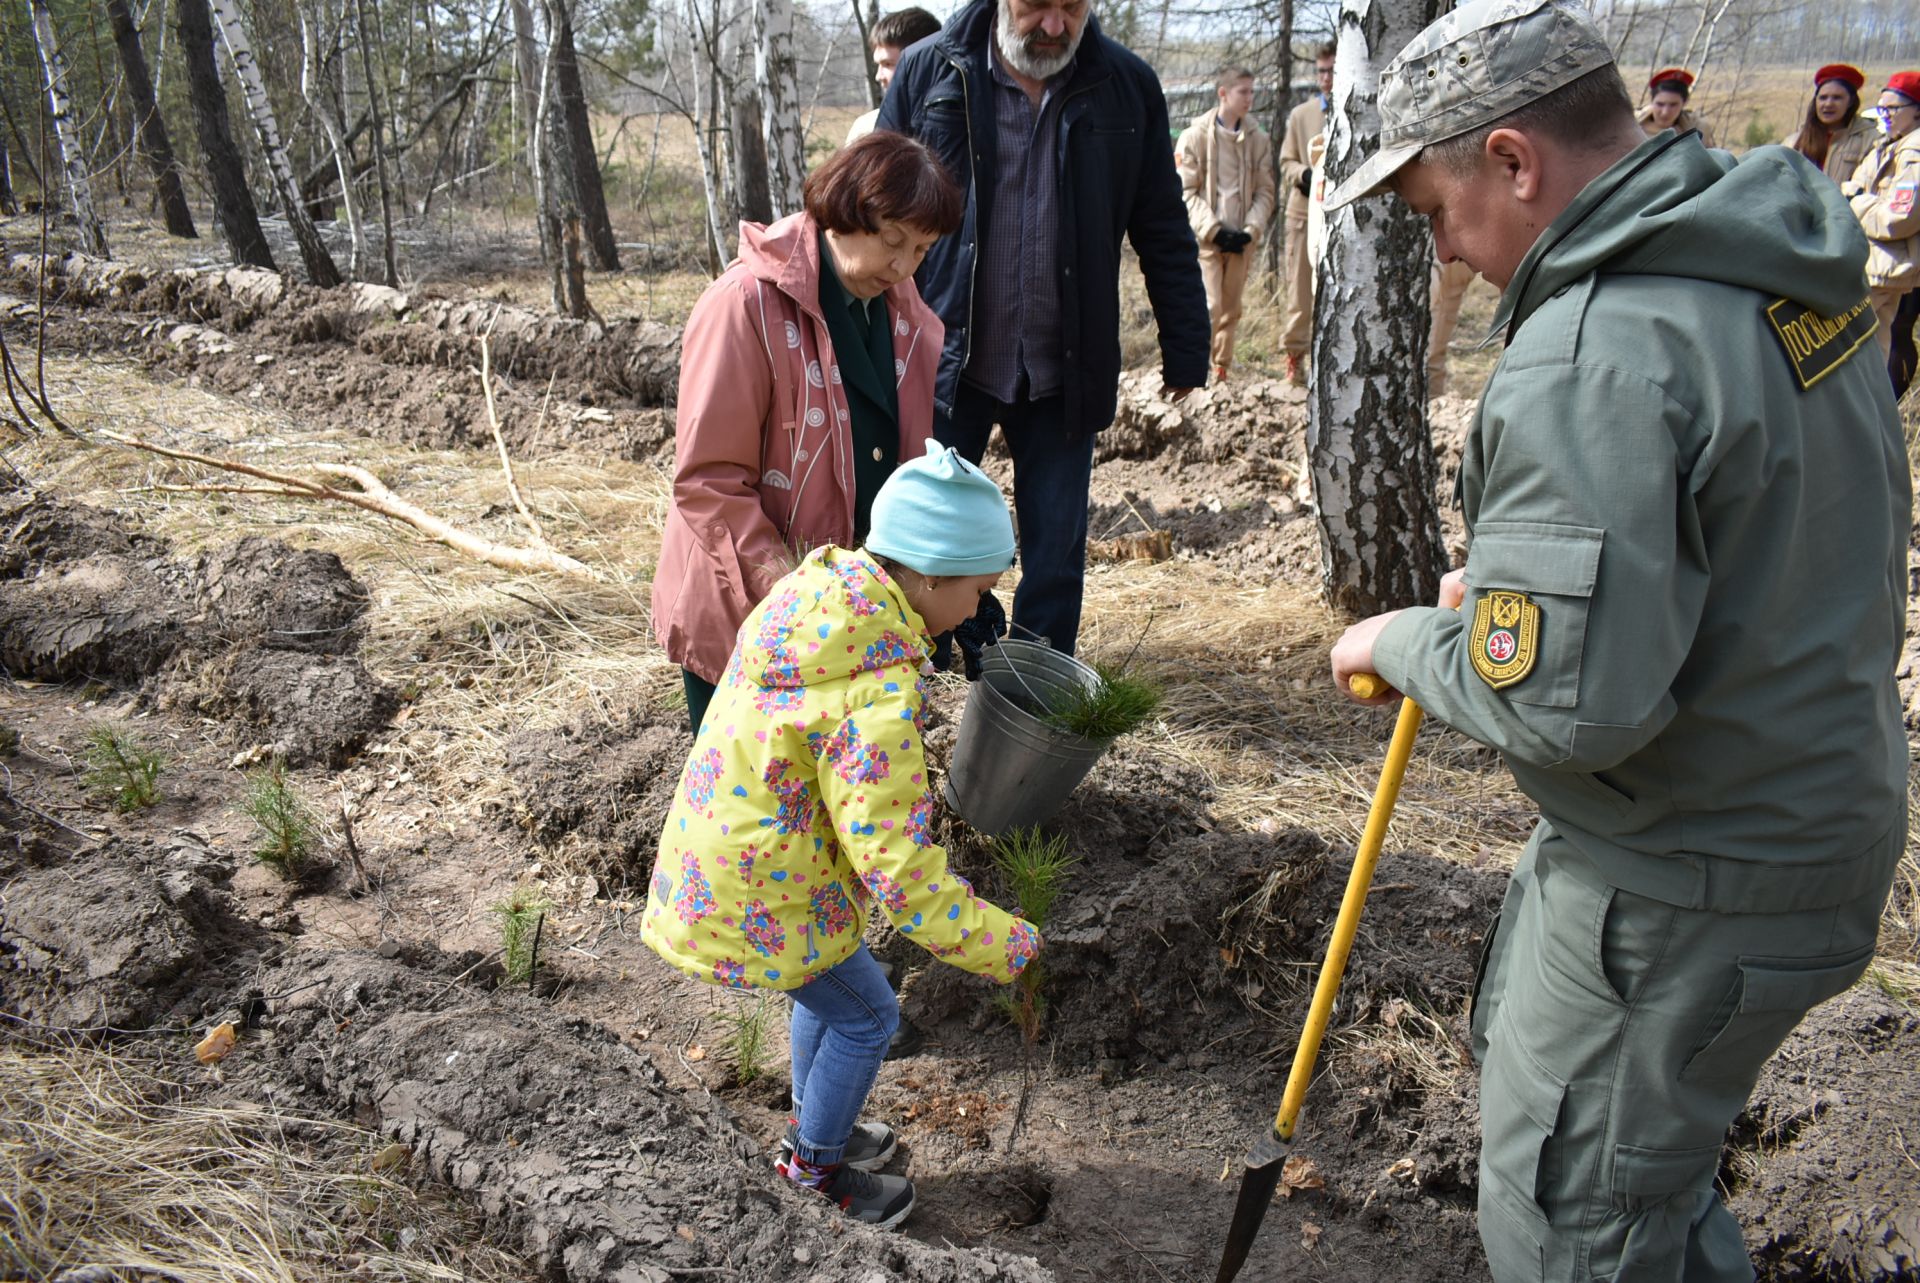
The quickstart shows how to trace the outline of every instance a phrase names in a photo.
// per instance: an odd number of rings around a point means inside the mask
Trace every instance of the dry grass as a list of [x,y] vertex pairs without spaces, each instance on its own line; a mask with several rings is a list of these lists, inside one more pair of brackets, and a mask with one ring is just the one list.
[[330,1283],[334,1280],[504,1280],[525,1278],[524,1265],[486,1245],[471,1217],[442,1197],[424,1197],[404,1183],[405,1151],[358,1127],[297,1116],[273,1106],[202,1103],[195,1085],[147,1070],[106,1052],[76,1047],[31,1050],[9,1042],[0,1048],[0,1272],[9,1278],[53,1279],[66,1270],[93,1267],[101,1277],[163,1279],[178,1283]]
[[[221,498],[161,493],[154,486],[195,479],[199,469],[127,450],[82,449],[45,437],[13,453],[15,466],[65,497],[116,509],[185,553],[255,534],[335,551],[371,592],[370,634],[360,653],[372,671],[414,698],[403,730],[378,750],[392,768],[437,780],[469,810],[507,804],[503,742],[519,730],[563,722],[584,706],[608,711],[634,696],[668,698],[678,674],[652,640],[649,595],[669,481],[651,466],[571,454],[516,463],[521,485],[555,546],[602,571],[603,582],[506,575],[359,509],[304,500],[228,502]],[[511,542],[520,538],[498,469],[486,453],[414,449],[358,436],[178,385],[157,385],[129,365],[49,356],[49,389],[77,427],[110,426],[162,442],[295,471],[303,461],[348,459],[374,470],[406,498],[471,529]]]

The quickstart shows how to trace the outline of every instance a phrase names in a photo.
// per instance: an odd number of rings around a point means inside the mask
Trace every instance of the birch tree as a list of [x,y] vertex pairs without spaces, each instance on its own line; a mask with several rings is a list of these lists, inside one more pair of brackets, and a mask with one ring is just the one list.
[[139,31],[125,0],[106,0],[106,9],[119,56],[137,134],[139,149],[153,173],[157,195],[169,235],[185,238],[198,237],[164,119],[160,113]]
[[84,249],[101,258],[110,257],[105,233],[95,208],[85,150],[81,140],[68,87],[68,78],[51,15],[44,0],[27,0],[42,67],[51,128]]
[[[1431,242],[1426,224],[1399,200],[1368,199],[1328,214],[1328,246],[1318,268],[1310,387],[1309,458],[1321,534],[1323,586],[1330,604],[1362,616],[1435,599],[1445,558],[1433,489],[1436,472],[1426,416],[1425,343],[1429,322],[1427,287]],[[1378,84],[1384,64],[1439,13],[1441,0],[1345,0],[1340,11],[1334,86],[1327,124],[1326,168],[1329,188],[1352,172],[1379,147]]]
[[276,266],[260,224],[239,154],[232,137],[225,96],[214,54],[214,35],[207,0],[175,0],[181,52],[187,70],[189,95],[195,117],[196,131],[214,205],[215,220],[235,260],[248,265],[272,269]]
[[802,188],[806,175],[805,140],[793,42],[791,0],[752,0],[756,84],[761,98],[763,135],[768,165],[770,202],[775,219],[800,210],[802,203]]
[[[319,50],[319,36],[314,22],[304,10],[299,16],[302,46],[300,93],[309,110],[319,122],[326,136],[341,190],[341,199],[349,234],[349,273],[358,273],[362,244],[362,235],[353,190],[353,158],[345,124],[322,80],[323,69],[332,59],[322,59]],[[341,70],[343,79],[346,71],[343,64]]]
[[249,115],[254,124],[267,165],[311,283],[324,288],[339,285],[343,280],[302,200],[257,59],[234,0],[208,0],[221,41],[226,48]]
[[18,211],[12,187],[10,156],[4,135],[0,135],[0,215],[12,216]]
[[724,68],[728,102],[727,113],[733,201],[731,212],[735,221],[773,222],[773,212],[761,101],[754,72],[755,54],[750,22],[744,5],[729,14],[721,35],[719,66]]

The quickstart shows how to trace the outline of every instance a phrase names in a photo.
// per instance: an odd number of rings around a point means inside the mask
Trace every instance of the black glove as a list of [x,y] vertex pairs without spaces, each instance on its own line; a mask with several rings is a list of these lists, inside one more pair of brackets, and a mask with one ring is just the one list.
[[971,682],[979,678],[985,649],[996,644],[1009,631],[1005,610],[991,593],[982,594],[979,608],[974,616],[955,627],[952,633],[953,642],[961,649],[966,679]]
[[1213,242],[1222,252],[1236,254],[1243,252],[1251,241],[1251,234],[1222,227],[1215,232],[1212,238]]
[[1303,196],[1310,196],[1312,181],[1312,169],[1303,169],[1294,183],[1294,187]]

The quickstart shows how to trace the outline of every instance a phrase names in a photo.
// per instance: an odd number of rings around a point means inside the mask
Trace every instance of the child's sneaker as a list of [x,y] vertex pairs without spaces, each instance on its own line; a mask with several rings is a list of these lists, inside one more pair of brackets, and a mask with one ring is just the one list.
[[[867,1172],[878,1171],[890,1160],[896,1150],[896,1135],[892,1128],[882,1123],[856,1122],[846,1145],[842,1161],[844,1166]],[[785,1163],[794,1151],[797,1135],[797,1121],[790,1118],[786,1129],[778,1143],[777,1162]]]
[[891,1229],[902,1223],[911,1212],[915,1199],[915,1186],[905,1177],[862,1171],[845,1164],[818,1166],[797,1158],[789,1151],[785,1151],[776,1168],[789,1180],[827,1196],[854,1219],[884,1229]]

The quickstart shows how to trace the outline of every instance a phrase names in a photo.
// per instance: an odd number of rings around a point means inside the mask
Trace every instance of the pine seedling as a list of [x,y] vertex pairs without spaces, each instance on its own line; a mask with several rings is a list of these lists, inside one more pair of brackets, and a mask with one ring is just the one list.
[[742,1086],[752,1083],[765,1073],[770,1058],[768,1005],[766,995],[762,992],[751,1005],[737,1004],[721,1014],[720,1019],[727,1029],[727,1042],[734,1066],[736,1082]]
[[538,965],[537,946],[543,919],[551,904],[535,887],[519,887],[508,898],[490,907],[501,920],[503,958],[506,978],[509,983],[531,983]]
[[[1045,837],[1038,828],[1013,829],[993,842],[993,861],[1009,881],[1022,919],[1043,930],[1052,908],[1078,858],[1068,853],[1066,836]],[[1009,1154],[1023,1128],[1034,1089],[1034,1049],[1047,1008],[1042,992],[1043,968],[1039,957],[1027,961],[1009,992],[1001,997],[1001,1006],[1022,1036],[1022,1090],[1006,1144]]]
[[86,767],[82,780],[87,790],[116,810],[124,813],[153,805],[159,798],[157,780],[166,763],[165,755],[147,746],[138,734],[124,726],[102,723],[92,728],[87,737],[84,758]]
[[1087,686],[1078,685],[1056,702],[1042,719],[1058,730],[1092,740],[1112,739],[1132,732],[1153,718],[1162,706],[1162,694],[1157,685],[1145,679],[1128,674],[1124,669],[1096,663],[1097,682]]
[[297,881],[308,873],[313,865],[315,841],[320,828],[318,816],[302,795],[287,780],[284,761],[277,758],[268,767],[247,773],[247,789],[240,808],[260,827],[263,840],[254,853],[257,860],[286,881]]

